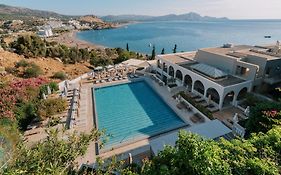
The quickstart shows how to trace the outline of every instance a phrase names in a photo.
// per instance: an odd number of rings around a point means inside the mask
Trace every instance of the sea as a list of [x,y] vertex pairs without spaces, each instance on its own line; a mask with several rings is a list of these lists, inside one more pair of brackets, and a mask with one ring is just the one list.
[[[118,47],[125,48],[128,42],[129,50],[147,54],[151,54],[153,46],[155,46],[157,54],[162,53],[161,52],[164,47],[165,53],[172,53],[174,46],[177,45],[177,52],[192,51],[202,48],[211,47],[218,47],[228,43],[233,44],[262,45],[271,44],[275,44],[277,40],[281,40],[281,20],[229,20],[227,21],[205,22],[183,21],[160,21],[136,23],[129,24],[115,29],[94,30],[82,31],[77,33],[77,37],[82,40],[107,47],[114,48]],[[270,36],[270,38],[266,38],[265,36]]]

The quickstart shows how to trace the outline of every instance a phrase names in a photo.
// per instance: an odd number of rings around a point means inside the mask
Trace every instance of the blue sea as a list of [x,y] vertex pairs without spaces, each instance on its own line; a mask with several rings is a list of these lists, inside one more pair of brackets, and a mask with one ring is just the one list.
[[[171,53],[175,44],[177,44],[177,52],[186,51],[191,51],[206,47],[222,46],[224,43],[243,44],[258,45],[275,43],[277,40],[281,40],[281,20],[271,20],[231,20],[229,21],[207,22],[170,21],[135,23],[115,29],[97,30],[84,31],[77,33],[77,38],[90,42],[108,47],[118,47],[125,48],[128,42],[130,50],[150,54],[152,50],[152,45],[155,45],[157,54],[161,52],[162,48],[165,48],[165,53]],[[268,39],[264,37],[269,35],[272,37]]]

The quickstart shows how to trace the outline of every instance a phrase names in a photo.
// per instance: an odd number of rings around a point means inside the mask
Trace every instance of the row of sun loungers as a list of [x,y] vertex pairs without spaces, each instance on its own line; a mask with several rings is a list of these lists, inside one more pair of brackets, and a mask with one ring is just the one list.
[[159,86],[164,86],[164,82],[154,75],[151,75],[151,79],[155,81],[155,82],[159,84]]

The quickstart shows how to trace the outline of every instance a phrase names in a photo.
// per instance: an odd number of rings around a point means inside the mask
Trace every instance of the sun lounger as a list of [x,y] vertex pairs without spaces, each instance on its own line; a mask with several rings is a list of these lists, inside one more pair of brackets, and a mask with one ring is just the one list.
[[199,103],[204,101],[204,98],[202,97],[200,98],[193,99],[195,100],[195,101]]

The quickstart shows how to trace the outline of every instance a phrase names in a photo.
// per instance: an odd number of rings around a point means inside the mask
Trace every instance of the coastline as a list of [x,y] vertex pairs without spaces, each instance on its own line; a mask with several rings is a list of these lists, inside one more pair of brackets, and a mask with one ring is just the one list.
[[[65,33],[62,34],[58,36],[46,39],[50,42],[55,41],[53,42],[61,43],[69,47],[87,48],[90,49],[102,49],[109,48],[106,46],[93,43],[80,39],[77,37],[77,33],[81,31],[77,30],[72,30],[72,31]],[[131,24],[135,24],[139,22],[126,22],[128,23],[123,23],[115,25],[112,29],[115,29],[125,27]]]
[[50,42],[54,41],[55,42],[64,44],[69,47],[87,48],[90,49],[104,49],[107,47],[100,45],[88,42],[84,40],[79,39],[77,36],[78,30],[74,30],[66,33],[64,33],[56,37],[50,38],[47,40]]

